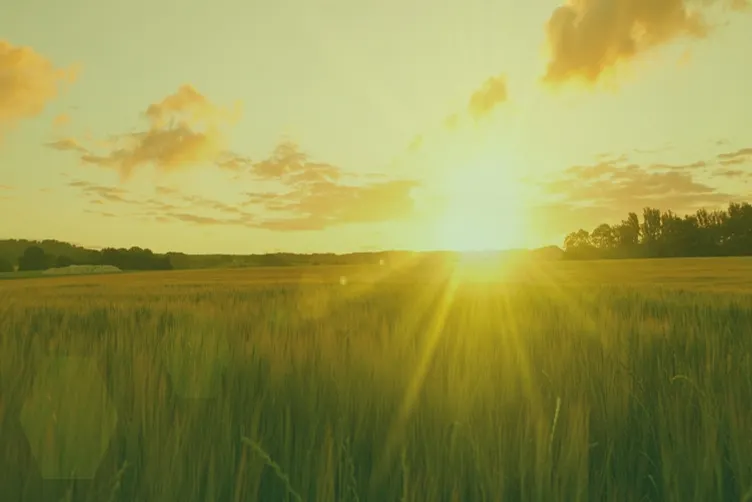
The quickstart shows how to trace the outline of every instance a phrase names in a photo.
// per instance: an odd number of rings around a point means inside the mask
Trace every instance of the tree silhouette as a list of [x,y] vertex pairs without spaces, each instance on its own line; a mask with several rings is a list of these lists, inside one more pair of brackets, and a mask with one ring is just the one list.
[[137,247],[132,247],[128,249],[105,248],[100,252],[100,264],[116,266],[122,270],[169,270],[173,269],[169,256],[155,254],[148,248],[144,249]]
[[67,267],[74,264],[73,260],[67,256],[63,255],[59,255],[55,261],[55,267],[61,268],[63,267]]
[[21,257],[19,257],[18,264],[18,271],[31,271],[44,270],[48,268],[48,258],[44,251],[39,246],[31,246],[26,249]]
[[14,271],[14,267],[12,263],[8,260],[2,257],[0,257],[0,273],[12,272]]
[[590,233],[583,229],[570,233],[564,240],[564,258],[572,259],[706,256],[752,256],[752,205],[746,203],[731,203],[726,211],[721,210],[709,211],[702,209],[682,217],[669,210],[663,212],[658,209],[647,207],[642,210],[642,223],[636,213],[629,213],[628,218],[613,226],[604,223],[598,226]]

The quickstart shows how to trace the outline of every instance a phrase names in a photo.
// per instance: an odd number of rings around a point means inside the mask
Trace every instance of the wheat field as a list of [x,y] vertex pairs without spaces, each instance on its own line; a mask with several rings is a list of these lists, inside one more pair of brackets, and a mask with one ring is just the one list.
[[752,260],[739,258],[545,263],[509,266],[488,282],[457,268],[329,267],[131,273],[108,276],[35,278],[0,283],[0,499],[11,501],[375,501],[745,501],[752,499]]

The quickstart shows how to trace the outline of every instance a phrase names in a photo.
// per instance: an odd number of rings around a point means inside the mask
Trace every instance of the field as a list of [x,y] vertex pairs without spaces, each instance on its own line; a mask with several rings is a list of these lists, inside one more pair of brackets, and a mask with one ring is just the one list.
[[371,501],[752,501],[752,258],[539,263],[508,266],[492,281],[482,282],[472,264],[458,268],[326,267],[138,273],[3,281],[0,286],[0,497],[9,501]]

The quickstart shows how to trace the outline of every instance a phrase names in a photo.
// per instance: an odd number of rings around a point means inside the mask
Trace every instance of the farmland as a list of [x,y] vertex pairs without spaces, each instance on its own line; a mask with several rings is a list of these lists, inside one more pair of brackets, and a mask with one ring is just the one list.
[[[493,280],[484,280],[488,271],[473,263],[445,267],[335,266],[150,272],[109,275],[24,279],[0,282],[0,488],[4,500],[161,501],[586,501],[662,500],[669,501],[752,501],[752,258],[523,263],[494,268]],[[93,479],[51,479],[86,474]]]

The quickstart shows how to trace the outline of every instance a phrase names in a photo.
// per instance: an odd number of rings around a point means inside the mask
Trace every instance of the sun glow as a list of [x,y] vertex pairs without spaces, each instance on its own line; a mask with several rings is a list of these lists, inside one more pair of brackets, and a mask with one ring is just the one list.
[[523,187],[509,176],[508,171],[492,165],[481,165],[447,177],[442,188],[442,198],[435,229],[437,243],[440,248],[461,251],[494,250],[524,247],[526,242],[525,222],[525,209],[523,199]]

